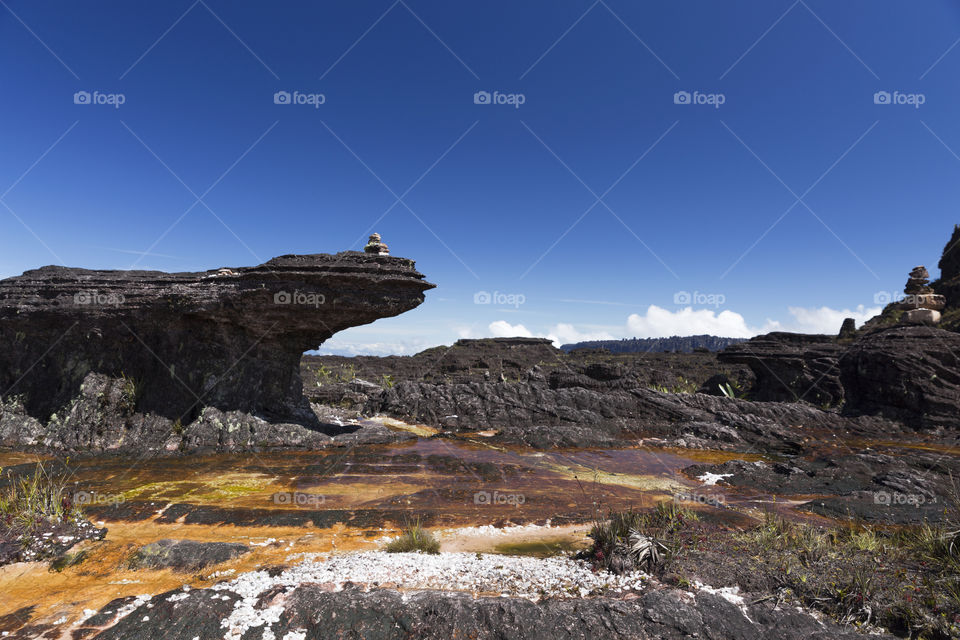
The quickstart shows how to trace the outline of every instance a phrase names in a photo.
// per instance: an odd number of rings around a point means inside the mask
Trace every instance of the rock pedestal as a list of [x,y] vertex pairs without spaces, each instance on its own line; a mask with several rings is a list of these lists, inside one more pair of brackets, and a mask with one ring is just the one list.
[[193,273],[168,273],[152,271],[98,271],[50,266],[26,272],[22,275],[0,281],[0,391],[6,399],[15,397],[31,416],[45,422],[56,412],[67,412],[80,393],[87,374],[100,374],[123,381],[123,394],[132,414],[150,412],[187,424],[205,407],[294,420],[310,413],[302,392],[299,364],[304,351],[316,348],[338,331],[408,311],[423,302],[425,291],[435,286],[425,281],[411,259],[344,251],[338,254],[285,255],[258,266]]

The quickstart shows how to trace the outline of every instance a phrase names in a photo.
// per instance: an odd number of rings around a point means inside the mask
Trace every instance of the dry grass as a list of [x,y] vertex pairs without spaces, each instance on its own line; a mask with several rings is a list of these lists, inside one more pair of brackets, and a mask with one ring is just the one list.
[[440,545],[430,531],[423,528],[417,519],[406,524],[401,536],[386,545],[385,550],[391,553],[414,552],[421,552],[431,554],[438,554],[440,549]]

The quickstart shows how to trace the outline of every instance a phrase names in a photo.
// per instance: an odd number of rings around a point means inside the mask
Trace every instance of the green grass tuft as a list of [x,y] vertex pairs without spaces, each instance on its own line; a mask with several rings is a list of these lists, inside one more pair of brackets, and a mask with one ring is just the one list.
[[20,535],[28,535],[44,521],[57,522],[82,519],[83,515],[79,505],[74,505],[63,481],[48,474],[42,464],[37,464],[33,476],[23,476],[12,479],[8,487],[0,493],[0,517],[7,530]]
[[438,554],[440,549],[440,545],[430,531],[423,528],[420,523],[419,519],[408,523],[405,527],[401,536],[386,545],[385,550],[390,553],[421,552],[432,554]]

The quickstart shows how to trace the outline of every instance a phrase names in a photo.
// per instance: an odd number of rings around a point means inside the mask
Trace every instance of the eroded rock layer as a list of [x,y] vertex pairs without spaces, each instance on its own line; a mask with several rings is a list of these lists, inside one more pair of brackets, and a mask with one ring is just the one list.
[[16,398],[29,415],[45,422],[81,395],[83,382],[92,373],[122,380],[121,399],[129,405],[130,413],[155,413],[188,424],[206,407],[288,419],[310,414],[302,393],[299,364],[302,353],[319,345],[340,330],[403,313],[419,305],[430,287],[409,259],[344,251],[338,254],[286,255],[257,266],[193,273],[168,273],[152,271],[100,271],[48,266],[0,281],[0,395]]

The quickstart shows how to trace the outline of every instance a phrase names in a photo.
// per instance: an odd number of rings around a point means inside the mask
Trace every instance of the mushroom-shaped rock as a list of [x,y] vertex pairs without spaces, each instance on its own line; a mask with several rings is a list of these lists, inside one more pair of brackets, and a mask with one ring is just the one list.
[[153,271],[100,271],[48,266],[0,281],[0,388],[5,396],[18,396],[29,414],[44,422],[55,412],[68,408],[89,373],[98,373],[128,381],[131,409],[141,413],[152,412],[187,424],[206,406],[242,411],[270,418],[296,419],[310,414],[302,392],[299,365],[303,351],[314,349],[338,331],[409,311],[424,301],[424,292],[432,287],[409,259],[345,251],[338,254],[284,255],[257,266],[195,273],[169,273]]

